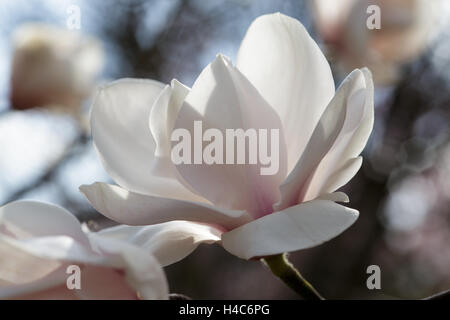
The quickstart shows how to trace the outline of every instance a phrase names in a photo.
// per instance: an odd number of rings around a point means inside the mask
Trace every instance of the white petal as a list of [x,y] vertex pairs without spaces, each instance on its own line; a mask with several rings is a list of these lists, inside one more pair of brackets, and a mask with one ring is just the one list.
[[[374,120],[374,86],[372,76],[370,71],[366,68],[362,68],[361,70],[363,73],[365,81],[365,92],[364,113],[362,118],[357,128],[354,132],[350,141],[348,144],[344,153],[348,158],[353,158],[359,155],[363,150],[369,138],[373,128]],[[344,163],[347,159],[342,159]]]
[[152,106],[164,87],[162,83],[150,80],[134,79],[123,79],[111,83],[99,90],[94,100],[91,111],[91,127],[93,139],[103,165],[113,179],[120,185],[132,191],[141,193],[165,196],[184,199],[191,199],[193,194],[172,177],[157,177],[152,174],[152,168],[154,159],[155,145],[149,126],[149,119]]
[[125,271],[126,278],[126,282],[139,293],[140,298],[147,300],[150,299],[167,299],[168,295],[168,284],[163,270],[160,264],[152,254],[142,248],[138,248],[131,243],[123,241],[118,241],[107,237],[103,239],[101,235],[89,238],[93,241],[93,246],[96,250],[100,250],[101,255],[106,258],[102,263],[103,266],[118,268]]
[[302,202],[309,185],[314,174],[322,160],[327,154],[338,138],[345,124],[347,110],[349,103],[349,97],[360,88],[361,83],[364,83],[362,72],[356,69],[346,78],[338,89],[335,95],[327,107],[315,129],[306,147],[304,152],[298,161],[295,167],[280,187],[281,193],[281,201],[274,206],[277,211],[296,204]]
[[334,94],[335,89],[330,67],[320,49],[299,21],[279,13],[262,16],[256,19],[249,28],[238,53],[237,66],[258,90],[261,94],[278,113],[280,117],[284,128],[288,150],[288,173],[292,170],[302,153],[322,113]]
[[10,237],[6,237],[3,232],[0,236],[0,254],[2,258],[0,261],[0,280],[10,284],[18,285],[24,283],[34,282],[48,275],[60,267],[61,263],[58,261],[52,260],[46,257],[41,257],[30,253],[25,249],[20,246],[21,242]]
[[94,141],[107,171],[116,182],[131,190],[146,192],[152,179],[149,170],[152,161],[155,148],[155,144],[148,127],[148,121],[152,105],[165,86],[161,83],[151,80],[129,79],[123,79],[113,82],[99,90],[94,100],[91,111],[91,128]]
[[210,244],[220,241],[221,231],[211,226],[193,222],[183,221],[173,221],[169,222],[147,226],[128,226],[122,225],[110,228],[104,229],[97,233],[93,233],[89,236],[96,238],[100,237],[102,239],[108,238],[130,243],[134,244],[155,256],[161,265],[166,266],[181,260],[187,256],[197,248],[202,243]]
[[0,279],[5,280],[12,284],[20,284],[29,283],[40,279],[55,271],[65,262],[71,262],[74,264],[101,264],[103,258],[93,252],[90,248],[80,244],[70,237],[66,236],[48,236],[25,239],[16,239],[2,234],[0,237],[0,251],[2,258],[0,265]]
[[167,85],[156,100],[150,114],[150,128],[156,143],[155,157],[170,158],[171,150],[170,136],[175,125],[176,118],[181,108],[185,98],[189,92],[189,88],[185,86],[176,80],[172,80],[171,85]]
[[370,73],[367,69],[362,69],[360,79],[348,97],[345,123],[339,135],[327,154],[322,160],[311,180],[310,184],[304,198],[305,201],[313,199],[318,195],[324,192],[332,192],[344,185],[355,175],[361,166],[362,158],[357,157],[363,149],[370,135],[373,125],[374,116],[373,95],[373,85]]
[[[274,167],[273,175],[262,175],[260,169],[265,166],[257,159],[257,164],[249,164],[249,159],[247,154],[245,164],[234,165],[226,164],[207,164],[202,161],[198,163],[176,165],[177,169],[188,184],[200,194],[216,205],[234,210],[246,210],[256,216],[266,213],[279,198],[279,192],[278,187],[286,173],[286,150],[283,133],[278,115],[274,111],[251,84],[225,57],[218,55],[216,59],[202,71],[186,98],[176,121],[175,128],[187,129],[194,138],[194,121],[202,121],[203,132],[210,128],[218,129],[222,133],[224,149],[226,149],[226,129],[256,130],[257,135],[262,128],[267,131],[269,145],[272,129],[278,130],[279,136],[278,142],[279,152],[274,151],[278,157],[278,162]],[[223,162],[226,162],[226,150],[223,150]],[[250,149],[247,142],[246,150]],[[267,148],[270,152],[272,145]]]
[[[185,86],[178,81],[174,79],[171,84],[166,86],[155,102],[150,114],[149,126],[156,144],[153,163],[151,170],[152,174],[156,177],[165,177],[178,181],[181,185],[176,188],[184,191],[172,196],[174,198],[194,201],[207,202],[207,200],[193,192],[192,188],[182,177],[176,169],[171,159],[171,144],[170,137],[175,125],[176,119],[186,96],[189,92],[189,88]],[[166,196],[169,194],[160,193],[157,195]]]
[[[137,298],[136,291],[144,298],[167,298],[167,283],[160,265],[150,253],[126,242],[115,241],[113,246],[92,248],[91,241],[82,230],[79,222],[68,212],[56,206],[32,201],[18,201],[0,208],[0,298],[65,298],[115,298]],[[67,277],[66,267],[72,264],[78,265],[82,270],[82,290],[76,293],[72,292],[65,286]]]
[[[58,264],[59,267],[56,267],[49,271],[41,277],[37,277],[36,280],[28,282],[26,281],[14,283],[6,280],[9,280],[3,273],[0,273],[0,299],[75,299],[69,290],[67,290],[66,283],[67,275],[65,272],[67,266]],[[51,265],[55,261],[45,260],[38,260],[36,257],[30,256],[30,259],[36,259],[36,263],[30,264],[28,268],[21,270],[14,266],[14,269],[16,273],[15,278],[20,278],[22,274],[34,273],[34,267],[41,265]],[[5,249],[1,240],[0,241],[0,252],[5,255]],[[5,267],[1,265],[1,270],[3,271]],[[65,293],[61,287],[66,287]],[[15,250],[15,248],[11,246],[11,250]]]
[[251,222],[222,235],[222,244],[227,251],[243,259],[249,259],[299,250],[316,246],[337,236],[353,224],[356,220],[358,216],[358,211],[337,204],[331,201],[323,200],[313,200],[315,201],[306,202],[263,217],[257,220]]
[[[4,236],[0,236],[0,254],[4,258],[0,264],[0,278],[6,285],[0,286],[0,298],[39,299],[137,299],[136,291],[145,299],[162,299],[167,298],[167,284],[162,270],[158,262],[147,253],[132,247],[116,246],[115,252],[105,252],[101,255],[95,253],[82,246],[69,237],[59,236],[34,238],[27,240],[17,240]],[[66,269],[69,265],[78,265],[81,270],[81,290],[69,290],[66,285],[67,276]]]
[[336,202],[340,202],[347,203],[350,201],[348,195],[343,192],[334,192],[332,193],[325,193],[316,198],[318,200],[328,200]]
[[96,266],[84,266],[81,270],[82,274],[81,279],[81,289],[69,290],[66,284],[66,280],[69,275],[65,273],[66,268],[71,264],[67,263],[58,270],[55,271],[56,275],[53,274],[34,282],[11,286],[4,287],[0,287],[0,298],[5,299],[32,300],[130,300],[134,300],[138,298],[135,290],[126,283],[123,272],[114,269]]
[[360,155],[359,157],[353,158],[347,161],[342,167],[338,169],[332,174],[328,177],[326,182],[320,192],[332,192],[338,189],[344,185],[353,178],[353,177],[359,170],[362,164],[362,158]]
[[251,217],[245,212],[220,209],[204,203],[199,203],[151,196],[130,192],[120,187],[103,183],[93,183],[95,184],[81,186],[80,189],[94,207],[94,208],[107,217],[120,223],[131,225],[144,225],[160,223],[175,220],[183,220],[213,224],[223,227],[225,229],[230,229],[249,221]]
[[80,244],[88,245],[89,241],[81,229],[79,221],[68,211],[58,206],[34,201],[16,201],[0,207],[0,233],[6,233],[14,238],[21,239],[54,235],[62,235],[69,236],[77,240]]

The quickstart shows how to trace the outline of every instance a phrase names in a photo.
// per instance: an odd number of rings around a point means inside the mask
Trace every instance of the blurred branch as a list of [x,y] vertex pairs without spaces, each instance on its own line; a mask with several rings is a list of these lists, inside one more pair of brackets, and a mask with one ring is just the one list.
[[123,14],[120,18],[122,23],[105,23],[103,32],[105,37],[108,38],[111,43],[115,44],[117,49],[122,57],[124,62],[131,68],[131,74],[126,74],[126,76],[156,78],[159,76],[159,70],[163,61],[165,60],[159,47],[168,34],[173,32],[175,26],[175,22],[180,18],[182,13],[189,4],[185,1],[179,1],[173,11],[167,25],[156,37],[155,41],[148,48],[143,48],[139,42],[137,36],[139,27],[139,22],[143,21],[144,7],[144,2],[140,1],[135,1],[123,6]]
[[[148,33],[156,32],[151,39],[143,43],[139,36],[143,27],[142,22],[146,20],[146,12],[151,9],[146,9],[146,2],[139,0],[134,0],[126,4],[121,4],[120,13],[116,7],[109,8],[117,19],[112,24],[108,14],[104,14],[105,21],[102,25],[102,36],[111,44],[121,57],[122,64],[120,74],[116,74],[115,77],[127,77],[150,78],[162,81],[169,81],[175,75],[167,73],[167,68],[176,68],[172,65],[180,59],[193,62],[196,53],[206,46],[207,39],[215,34],[229,17],[224,12],[237,5],[232,2],[226,2],[222,5],[207,11],[201,10],[190,1],[174,1],[169,13],[164,17],[165,21],[164,27],[160,30],[148,29]],[[189,45],[193,50],[186,55],[179,56],[178,46],[181,42],[184,48]],[[177,69],[177,75],[183,72]],[[101,2],[103,12],[105,9]],[[199,33],[200,26],[202,27]]]

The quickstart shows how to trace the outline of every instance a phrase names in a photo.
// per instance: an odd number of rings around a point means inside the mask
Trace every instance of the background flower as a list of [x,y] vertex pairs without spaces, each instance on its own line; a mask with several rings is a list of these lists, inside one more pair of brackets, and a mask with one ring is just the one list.
[[[398,81],[401,77],[402,67],[422,54],[429,46],[436,34],[436,29],[435,25],[440,18],[440,1],[412,0],[387,0],[365,1],[345,0],[338,3],[328,0],[320,0],[311,2],[317,17],[317,28],[332,53],[338,57],[343,74],[358,67],[367,66],[373,72],[375,81],[382,85],[390,85]],[[370,14],[366,12],[369,5],[377,5],[380,9],[380,29],[375,31],[367,28],[360,28]]]
[[[120,241],[94,233],[85,233],[74,216],[60,207],[32,201],[19,201],[0,207],[0,254],[2,258],[0,262],[0,298],[18,299],[166,299],[168,295],[166,278],[158,262],[148,251],[144,251],[124,241]],[[81,289],[68,289],[67,280],[70,274],[66,272],[71,265],[77,265],[81,270]]]
[[29,23],[20,26],[14,33],[12,39],[14,48],[11,75],[11,89],[10,94],[11,104],[14,109],[22,110],[37,107],[48,107],[75,115],[80,115],[83,100],[91,94],[95,85],[95,81],[103,66],[103,54],[102,49],[98,41],[91,37],[84,36],[76,32],[41,23]]

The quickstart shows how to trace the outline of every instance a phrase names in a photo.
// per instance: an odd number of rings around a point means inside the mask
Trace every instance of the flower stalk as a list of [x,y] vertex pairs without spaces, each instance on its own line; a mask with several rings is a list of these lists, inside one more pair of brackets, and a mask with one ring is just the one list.
[[263,263],[268,266],[271,271],[274,275],[278,277],[288,286],[305,300],[325,300],[317,291],[300,273],[287,258],[287,253],[277,255],[269,256],[262,259]]

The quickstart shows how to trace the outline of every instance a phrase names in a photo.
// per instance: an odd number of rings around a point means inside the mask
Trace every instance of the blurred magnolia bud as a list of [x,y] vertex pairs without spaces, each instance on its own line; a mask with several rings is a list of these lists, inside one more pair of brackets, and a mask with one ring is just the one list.
[[14,51],[11,78],[11,105],[13,109],[23,110],[35,107],[46,107],[72,114],[77,114],[83,99],[89,96],[94,88],[94,83],[103,66],[103,52],[101,46],[95,39],[84,36],[76,32],[40,23],[29,23],[19,27],[13,34],[13,45]]
[[[372,71],[375,82],[379,85],[390,85],[395,83],[400,77],[401,66],[417,58],[427,47],[436,32],[436,19],[439,0],[346,0],[342,1],[324,0],[316,0],[313,7],[316,17],[317,29],[335,57],[339,66],[346,73],[355,68],[366,66]],[[374,13],[367,10],[370,5],[377,5],[380,10],[380,29],[369,29],[366,23],[368,18]]]

